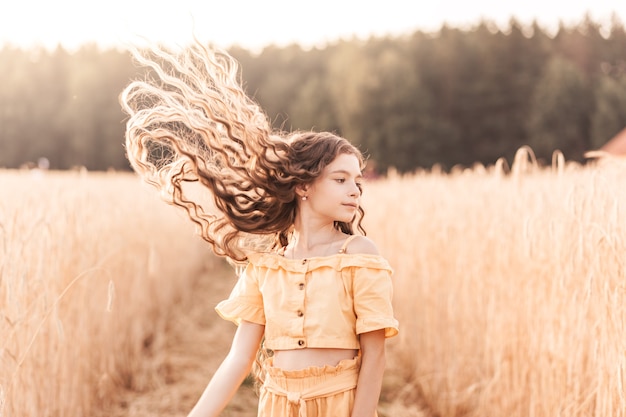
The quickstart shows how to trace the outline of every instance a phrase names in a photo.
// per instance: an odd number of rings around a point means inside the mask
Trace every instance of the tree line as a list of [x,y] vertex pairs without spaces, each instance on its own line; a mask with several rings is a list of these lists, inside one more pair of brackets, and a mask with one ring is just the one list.
[[[342,40],[320,48],[304,49],[296,44],[284,47],[269,46],[257,53],[236,46],[228,50],[240,63],[245,90],[262,106],[276,129],[332,130],[358,144],[381,173],[392,166],[402,173],[439,164],[447,169],[455,165],[492,164],[501,156],[510,160],[520,146],[529,145],[540,159],[550,160],[553,150],[560,149],[568,160],[582,160],[585,151],[598,148],[626,126],[626,30],[616,16],[607,28],[585,16],[577,25],[561,25],[552,35],[536,23],[526,26],[512,19],[506,31],[485,20],[469,30],[444,26],[437,32],[416,32],[403,36]],[[142,76],[145,70],[135,66],[127,50],[102,50],[91,43],[72,53],[59,47],[52,51],[36,48],[26,50],[6,45],[0,51],[0,167],[15,168],[45,156],[54,170],[83,166],[91,170],[128,169],[123,146],[125,116],[121,111],[117,96],[131,80]]]

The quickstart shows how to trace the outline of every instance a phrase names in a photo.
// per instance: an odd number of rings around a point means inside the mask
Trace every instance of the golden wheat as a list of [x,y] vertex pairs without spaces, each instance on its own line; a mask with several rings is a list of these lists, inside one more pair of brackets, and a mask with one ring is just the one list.
[[624,394],[626,355],[626,256],[626,192],[622,182],[626,175],[625,162],[607,160],[589,167],[567,164],[557,154],[552,168],[539,168],[527,150],[521,150],[507,176],[502,165],[490,168],[458,169],[451,175],[428,171],[408,176],[393,176],[385,181],[369,185],[366,205],[371,234],[395,268],[396,310],[401,322],[401,336],[390,344],[395,361],[400,364],[391,372],[402,372],[409,388],[402,390],[397,399],[407,404],[420,402],[435,416],[538,416],[626,416],[626,400]]
[[[382,416],[420,416],[625,416],[624,375],[626,345],[625,218],[626,193],[621,183],[626,174],[626,165],[609,159],[586,167],[567,162],[557,153],[550,168],[539,168],[528,149],[521,149],[510,168],[503,159],[491,167],[456,168],[448,174],[436,169],[403,176],[395,174],[365,186],[366,228],[395,269],[395,308],[401,323],[400,337],[391,340]],[[200,271],[211,258],[183,215],[159,201],[131,175],[55,175],[38,178],[26,173],[2,173],[0,179],[0,407],[7,416],[81,416],[102,409],[120,387],[140,391],[159,383],[159,350],[164,337],[163,320],[169,305],[188,296]]]
[[2,172],[0,176],[0,359],[0,414],[9,417],[64,416],[90,415],[94,409],[104,407],[116,388],[143,390],[158,381],[159,363],[149,358],[162,342],[162,326],[168,307],[184,298],[191,289],[190,283],[211,258],[191,229],[189,223],[144,188],[134,176],[121,174]]

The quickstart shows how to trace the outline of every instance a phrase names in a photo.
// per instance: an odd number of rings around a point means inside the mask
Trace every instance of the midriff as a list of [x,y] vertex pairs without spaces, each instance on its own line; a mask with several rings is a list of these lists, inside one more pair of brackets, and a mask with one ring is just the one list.
[[284,370],[297,370],[312,367],[335,366],[341,361],[347,359],[352,359],[358,354],[358,350],[354,349],[320,348],[304,348],[306,349],[288,350],[278,350],[274,351],[273,361],[273,365]]

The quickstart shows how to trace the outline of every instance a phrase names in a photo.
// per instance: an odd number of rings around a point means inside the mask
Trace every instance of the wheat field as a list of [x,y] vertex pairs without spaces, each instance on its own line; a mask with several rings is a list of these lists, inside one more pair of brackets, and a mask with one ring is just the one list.
[[626,415],[625,383],[626,347],[626,188],[621,184],[626,175],[626,163],[622,160],[607,160],[584,167],[555,158],[552,168],[539,168],[527,150],[521,148],[508,176],[500,166],[459,170],[450,175],[433,172],[392,178],[370,187],[369,215],[374,219],[371,233],[396,270],[396,310],[402,325],[399,343],[392,344],[397,372],[403,373],[407,385],[397,400],[409,405],[418,399],[437,417],[503,416],[512,417],[595,416],[614,417]]
[[0,350],[0,414],[8,417],[61,416],[92,416],[95,410],[104,408],[118,389],[142,390],[159,377],[159,364],[145,359],[162,343],[162,328],[169,307],[193,291],[190,284],[201,271],[206,271],[212,259],[193,234],[192,228],[173,208],[163,204],[130,174],[41,173],[37,172],[1,172],[0,177]]
[[[624,377],[626,286],[625,278],[626,228],[626,192],[620,181],[626,176],[626,163],[608,158],[584,167],[556,157],[552,167],[540,167],[521,149],[510,169],[500,162],[492,167],[476,166],[445,173],[435,169],[402,176],[395,174],[367,184],[364,197],[366,231],[394,267],[395,309],[401,324],[400,336],[388,341],[388,364],[380,409],[380,417],[577,416],[625,416]],[[168,386],[167,342],[185,327],[174,312],[204,305],[198,316],[218,335],[205,338],[227,350],[233,326],[213,330],[207,323],[220,322],[211,307],[233,284],[222,262],[212,257],[182,213],[163,203],[131,174],[0,172],[0,416],[183,416],[209,378],[210,372]],[[130,391],[139,399],[158,389],[159,394],[187,388],[189,393],[170,398],[167,410],[141,412],[127,404],[112,411]],[[175,352],[183,357],[201,331],[195,328]],[[253,415],[254,400],[245,401],[247,408],[227,410],[224,415]],[[197,299],[199,276],[206,295]],[[216,355],[200,347],[211,358]]]

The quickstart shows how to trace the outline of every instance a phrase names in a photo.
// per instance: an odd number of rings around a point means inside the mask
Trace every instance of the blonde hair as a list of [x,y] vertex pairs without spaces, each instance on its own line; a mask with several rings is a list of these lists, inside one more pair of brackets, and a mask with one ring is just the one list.
[[[227,52],[197,43],[176,52],[155,46],[145,50],[133,50],[137,62],[151,70],[144,80],[132,81],[120,95],[120,103],[128,116],[125,141],[127,156],[133,168],[143,179],[157,188],[164,200],[185,210],[190,218],[199,228],[200,235],[210,244],[216,254],[238,262],[246,261],[248,251],[286,245],[297,207],[295,185],[312,182],[337,155],[347,153],[357,156],[363,168],[363,157],[360,151],[345,139],[328,132],[295,132],[287,135],[273,132],[267,117],[257,104],[246,95],[242,87],[237,63]],[[335,222],[335,228],[352,235],[355,226],[365,235],[361,223],[364,213],[361,207],[352,223]],[[202,185],[212,195],[212,202],[199,197],[187,187],[193,183]]]

